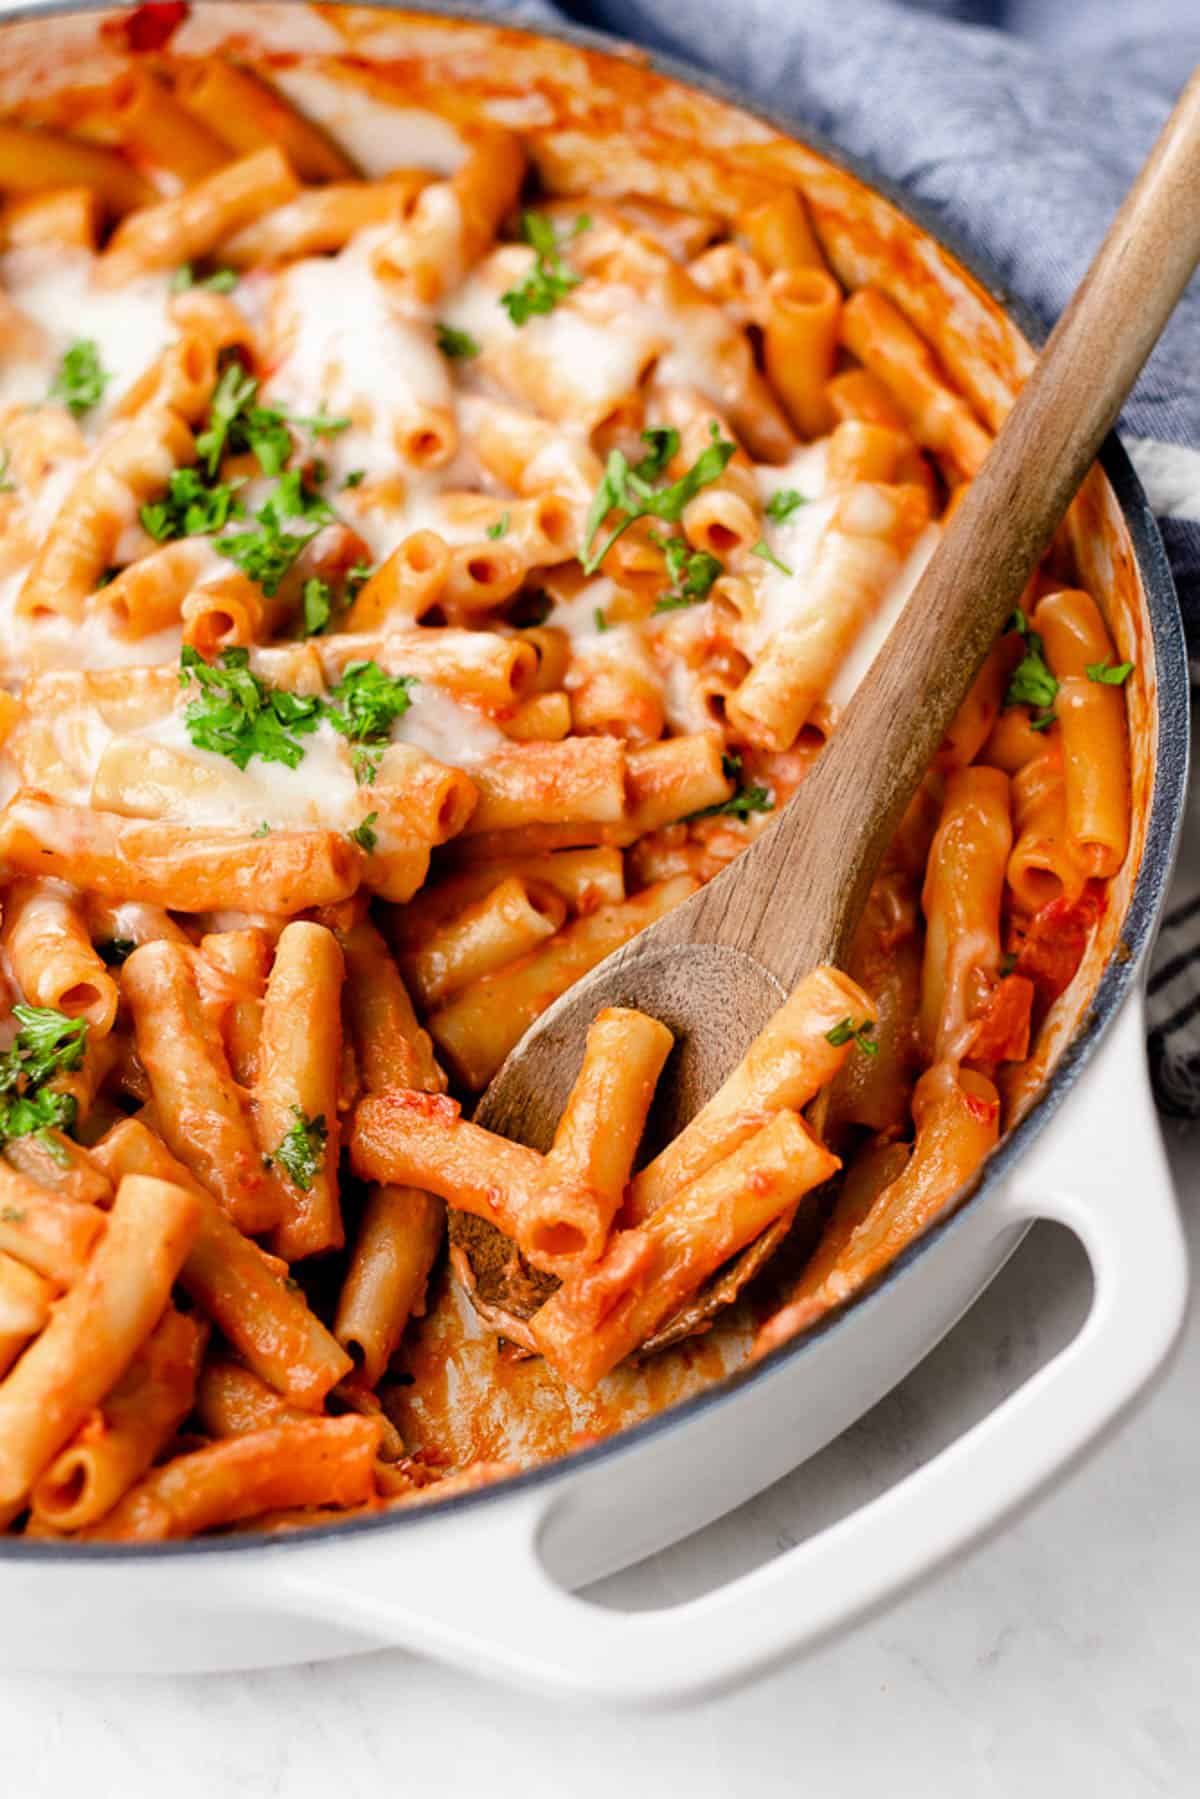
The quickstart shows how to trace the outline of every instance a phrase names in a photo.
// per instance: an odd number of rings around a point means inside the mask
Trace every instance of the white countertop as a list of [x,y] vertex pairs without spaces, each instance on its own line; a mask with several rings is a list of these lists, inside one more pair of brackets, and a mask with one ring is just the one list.
[[[693,1799],[784,1796],[986,1799],[1195,1795],[1200,1760],[1200,1323],[1194,1315],[1175,1367],[1119,1435],[1038,1508],[997,1540],[883,1616],[805,1661],[741,1694],[687,1713],[632,1717],[514,1695],[394,1652],[266,1673],[161,1679],[0,1677],[0,1790],[7,1799],[63,1799],[78,1792],[122,1799],[371,1799],[438,1788],[460,1799],[594,1799],[678,1791]],[[900,1474],[994,1402],[1070,1335],[1087,1302],[1087,1265],[1071,1237],[1039,1226],[967,1319],[925,1365],[848,1436],[774,1489],[686,1544],[606,1584],[610,1600],[651,1605],[720,1583]],[[1200,1266],[1200,1131],[1168,1126],[1170,1146]]]

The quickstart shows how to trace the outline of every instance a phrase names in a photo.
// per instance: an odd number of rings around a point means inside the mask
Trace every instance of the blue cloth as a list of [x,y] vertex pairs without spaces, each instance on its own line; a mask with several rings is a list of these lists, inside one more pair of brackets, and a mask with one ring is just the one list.
[[[499,0],[496,9],[531,19],[559,17],[605,30],[706,67],[799,124],[811,124],[918,196],[964,241],[988,255],[1014,293],[1048,325],[1064,306],[1200,52],[1200,0],[909,0],[645,0]],[[1127,406],[1121,425],[1160,518],[1194,648],[1200,653],[1200,282],[1194,282]],[[1196,463],[1140,448],[1142,442],[1193,447]]]

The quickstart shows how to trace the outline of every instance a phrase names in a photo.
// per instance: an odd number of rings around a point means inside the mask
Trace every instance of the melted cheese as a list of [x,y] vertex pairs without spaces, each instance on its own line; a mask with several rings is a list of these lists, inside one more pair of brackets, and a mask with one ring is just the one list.
[[101,367],[109,378],[101,402],[80,420],[83,431],[93,436],[107,420],[113,407],[176,334],[166,312],[171,277],[147,274],[117,289],[98,289],[91,280],[94,258],[86,251],[38,247],[11,251],[0,258],[0,283],[11,301],[40,328],[45,340],[43,353],[32,358],[5,358],[0,370],[0,410],[12,405],[35,404],[45,400],[65,350],[82,338],[95,341]]

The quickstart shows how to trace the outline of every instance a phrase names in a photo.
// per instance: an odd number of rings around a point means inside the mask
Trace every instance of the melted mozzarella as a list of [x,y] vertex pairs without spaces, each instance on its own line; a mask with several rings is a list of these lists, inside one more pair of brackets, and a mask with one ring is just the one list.
[[857,640],[849,656],[832,681],[827,697],[831,704],[841,707],[847,703],[889,636],[940,540],[941,527],[931,522],[918,536],[904,563],[891,583],[879,607]]
[[0,408],[44,401],[66,349],[82,338],[96,342],[100,364],[109,379],[101,402],[81,421],[85,431],[92,432],[104,423],[114,405],[176,335],[166,311],[171,286],[169,275],[146,275],[111,291],[94,286],[91,277],[95,259],[87,251],[40,247],[10,251],[0,258],[0,283],[13,303],[40,327],[45,340],[43,353],[32,358],[6,360],[0,371]]
[[506,745],[508,740],[494,724],[444,691],[425,681],[412,687],[410,709],[393,728],[393,740],[407,743],[446,764],[467,770]]
[[398,168],[426,169],[445,176],[455,173],[466,157],[465,143],[447,119],[422,109],[397,107],[379,100],[358,85],[330,79],[313,70],[298,68],[275,72],[274,82],[303,114],[325,129],[368,176],[379,177]]

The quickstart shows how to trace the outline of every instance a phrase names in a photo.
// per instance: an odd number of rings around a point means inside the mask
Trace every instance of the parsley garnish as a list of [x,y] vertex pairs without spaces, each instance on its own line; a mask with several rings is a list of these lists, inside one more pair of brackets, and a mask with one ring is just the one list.
[[596,606],[593,612],[593,620],[596,631],[600,633],[606,632],[609,628],[609,623],[602,607]]
[[196,439],[197,451],[211,479],[215,474],[223,456],[251,450],[266,476],[280,475],[292,453],[293,443],[290,427],[317,435],[330,435],[348,428],[349,418],[328,418],[322,414],[311,418],[294,417],[281,409],[255,405],[259,383],[234,362],[223,371],[212,396],[207,427]]
[[440,322],[435,327],[438,349],[450,359],[465,359],[472,358],[480,354],[480,345],[470,334]]
[[169,478],[166,496],[163,500],[142,505],[138,516],[143,527],[156,542],[162,543],[175,538],[205,534],[222,530],[230,520],[242,516],[242,510],[235,493],[244,482],[206,484],[196,467],[173,470]]
[[1054,720],[1053,706],[1059,684],[1044,659],[1042,638],[1031,630],[1025,614],[1018,609],[1010,622],[1010,628],[1017,631],[1025,640],[1025,654],[1013,672],[1005,697],[1005,706],[1024,704],[1036,710],[1030,722],[1033,729],[1039,731],[1047,730]]
[[[215,547],[262,587],[264,594],[273,595],[295,561],[324,525],[334,517],[332,509],[324,499],[304,488],[301,469],[291,469],[282,475],[268,500],[253,516],[261,529],[216,539]],[[297,532],[283,531],[281,518],[302,518],[310,522],[309,529]]]
[[78,1109],[73,1095],[48,1090],[46,1084],[56,1076],[77,1069],[83,1061],[89,1024],[85,1018],[73,1019],[54,1009],[16,1004],[12,1010],[19,1027],[11,1048],[0,1057],[0,1140],[37,1133],[50,1148],[52,1140],[43,1135],[53,1128],[70,1128]]
[[796,490],[788,488],[781,488],[772,494],[765,507],[766,514],[774,523],[781,524],[787,521],[797,509],[807,503],[807,498]]
[[786,576],[792,576],[794,571],[775,554],[765,539],[760,539],[751,549],[750,553],[771,564]]
[[251,834],[253,838],[263,838],[272,833],[272,827],[268,821],[262,820]]
[[324,631],[332,615],[333,605],[333,594],[330,585],[319,577],[312,577],[305,582],[302,595],[304,632],[307,637]]
[[360,562],[351,566],[346,575],[345,584],[345,592],[347,604],[353,600],[375,571],[370,564]]
[[1086,674],[1089,681],[1110,686],[1122,686],[1134,669],[1134,664],[1131,660],[1116,664],[1106,662],[1086,665]]
[[372,753],[363,747],[355,747],[352,751],[351,758],[352,768],[356,784],[360,786],[371,785],[377,777],[380,765],[380,755]]
[[494,523],[486,528],[486,537],[492,540],[498,540],[504,537],[509,528],[510,520],[510,513],[506,510]]
[[371,811],[358,826],[348,832],[349,839],[369,855],[374,853],[377,843],[377,834],[372,828],[378,817],[378,812]]
[[1001,978],[1005,978],[1013,972],[1017,964],[1018,957],[1015,951],[1004,952],[999,961],[998,972]]
[[349,471],[342,482],[342,490],[348,490],[356,488],[364,481],[366,474],[366,469],[357,469]]
[[101,366],[98,344],[92,339],[81,339],[73,343],[64,354],[49,393],[51,399],[60,399],[75,417],[80,417],[100,402],[111,376]]
[[650,541],[663,551],[674,585],[671,591],[659,598],[654,607],[655,614],[697,604],[707,598],[714,583],[724,573],[723,564],[707,551],[691,550],[684,539],[650,532]]
[[331,724],[344,736],[356,743],[376,743],[386,740],[394,721],[404,716],[411,704],[410,688],[414,685],[414,676],[389,676],[373,659],[348,662],[338,684],[332,689],[328,714]]
[[131,955],[137,946],[135,940],[116,937],[97,944],[98,951],[107,966],[120,966]]
[[[664,489],[650,485],[661,475],[679,447],[678,433],[673,430],[643,431],[642,438],[650,446],[648,454],[632,469],[621,450],[610,451],[603,478],[585,522],[584,539],[579,558],[586,574],[594,574],[618,538],[639,518],[652,517],[671,523],[677,522],[687,504],[703,487],[720,477],[737,447],[721,438],[715,422],[711,427],[712,440],[685,474]],[[592,547],[606,519],[614,510],[622,516],[597,551]]]
[[237,285],[240,276],[233,269],[225,267],[218,269],[207,276],[197,279],[192,263],[185,263],[175,273],[171,281],[171,291],[175,293],[187,291],[193,288],[224,294],[231,292]]
[[[522,326],[534,315],[549,314],[582,279],[564,265],[553,223],[544,215],[529,211],[522,213],[522,237],[536,252],[534,268],[519,287],[507,290],[500,299],[514,326]],[[568,243],[591,225],[589,215],[579,215],[567,238]]]
[[292,1183],[303,1192],[309,1191],[320,1168],[328,1135],[326,1123],[323,1113],[309,1120],[299,1105],[291,1108],[295,1122],[283,1137],[270,1160],[281,1165]]
[[873,1057],[878,1054],[878,1044],[873,1040],[874,1022],[866,1019],[861,1025],[855,1025],[852,1018],[848,1015],[825,1033],[826,1041],[835,1047],[841,1047],[853,1041],[866,1054]]
[[6,447],[0,454],[0,493],[16,491],[16,484],[11,477],[10,472],[11,453]]
[[254,755],[295,769],[303,758],[304,747],[297,739],[318,729],[322,702],[316,696],[303,696],[272,688],[249,669],[249,651],[240,647],[223,651],[219,666],[206,664],[193,647],[186,644],[181,651],[179,684],[195,681],[201,691],[185,709],[185,722],[193,745],[221,754],[244,770]]
[[[748,787],[741,787],[728,799],[689,815],[690,820],[725,815],[744,820],[752,814],[765,812],[774,809],[775,802],[769,788],[756,784]],[[722,756],[722,770],[727,780],[739,781],[742,770],[742,761],[738,752],[729,752]]]

